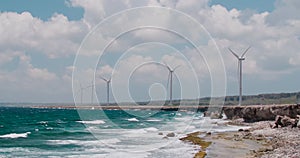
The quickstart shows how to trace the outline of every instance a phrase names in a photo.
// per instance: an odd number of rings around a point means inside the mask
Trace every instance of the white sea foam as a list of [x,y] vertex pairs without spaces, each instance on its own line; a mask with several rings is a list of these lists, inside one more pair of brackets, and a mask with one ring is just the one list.
[[103,124],[106,122],[102,120],[93,120],[91,121],[76,121],[76,122],[84,124],[95,124],[93,125],[99,124]]
[[131,118],[126,120],[129,120],[127,121],[134,122],[139,122],[139,120],[135,118]]
[[150,128],[146,128],[145,130],[150,132],[154,132],[158,131],[158,129],[154,127],[148,127]]
[[0,138],[25,138],[30,134],[32,133],[30,132],[25,132],[27,133],[22,133],[16,134],[18,133],[12,133],[4,135],[1,135]]
[[116,138],[111,138],[113,139],[105,139],[99,140],[103,143],[108,144],[115,144],[121,142],[120,140]]
[[47,124],[49,122],[45,121],[41,121],[37,123],[43,124]]
[[95,147],[101,147],[106,145],[107,144],[111,145],[114,144],[121,142],[119,139],[115,138],[111,138],[111,139],[94,140],[88,140],[90,141],[84,140],[48,140],[49,144],[64,145],[74,144],[75,145]]
[[162,120],[156,119],[149,119],[146,121],[151,122],[160,122]]
[[180,113],[176,113],[176,115],[181,116],[183,115]]

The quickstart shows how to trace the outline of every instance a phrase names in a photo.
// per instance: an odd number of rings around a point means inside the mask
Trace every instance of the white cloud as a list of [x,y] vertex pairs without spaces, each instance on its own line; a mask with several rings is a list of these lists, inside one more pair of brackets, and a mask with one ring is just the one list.
[[20,14],[12,12],[4,12],[0,14],[0,46],[1,46],[0,50],[5,51],[9,50],[12,51],[23,51],[43,53],[52,58],[63,57],[76,54],[75,53],[78,48],[79,44],[87,30],[84,24],[79,21],[69,21],[66,16],[59,14],[55,14],[47,21],[43,21],[40,19],[34,17],[28,12],[24,12]]
[[[16,58],[20,59],[16,69],[11,71],[0,69],[0,86],[10,94],[16,94],[21,95],[30,91],[26,97],[30,98],[29,93],[34,96],[51,95],[57,97],[57,95],[68,96],[72,73],[74,67],[70,66],[63,70],[64,74],[60,75],[56,72],[51,72],[49,68],[45,68],[34,66],[30,57],[30,53],[42,53],[52,60],[74,56],[86,33],[107,17],[125,9],[144,6],[163,6],[180,10],[193,17],[206,28],[215,40],[222,54],[230,80],[236,80],[237,62],[227,49],[229,47],[241,53],[248,45],[252,46],[243,64],[244,75],[255,75],[258,79],[267,80],[277,80],[286,75],[292,74],[299,70],[300,30],[300,16],[298,9],[300,5],[299,0],[276,0],[275,11],[258,13],[247,10],[227,9],[221,5],[208,6],[209,0],[180,0],[176,1],[158,0],[126,0],[122,1],[112,0],[69,0],[70,7],[82,7],[84,11],[83,19],[76,21],[71,21],[65,16],[61,14],[55,14],[49,19],[45,21],[32,16],[29,12],[18,13],[12,12],[0,12],[0,67],[11,63]],[[115,42],[111,50],[117,52],[140,41],[151,41],[168,42],[175,45],[180,45],[182,41],[176,37],[166,32],[150,30],[135,31],[124,38]],[[97,71],[98,75],[109,75],[114,69],[117,75],[128,73],[139,64],[155,60],[152,56],[145,56],[133,55],[122,61],[115,68],[108,64]],[[198,77],[205,80],[209,73],[207,65],[202,61],[197,53],[192,50],[187,51],[181,50],[194,67]],[[159,23],[164,26],[169,26],[172,22],[181,20],[168,16],[154,16],[150,18],[142,18],[148,15],[137,15],[142,17],[134,23]],[[160,59],[173,66],[178,65],[185,65],[177,71],[185,75],[188,69],[187,63],[180,57],[167,54]],[[165,78],[163,70],[157,70],[156,66],[146,66],[139,73],[147,79],[151,79],[144,74],[151,74],[153,78],[160,79]],[[125,17],[111,26],[111,32],[122,26],[132,17]],[[113,39],[115,37],[98,37],[94,44],[101,44]],[[211,42],[201,48],[206,51],[212,50],[214,46]],[[98,55],[98,50],[87,50],[88,55]],[[86,75],[93,75],[94,70],[88,69]],[[60,91],[56,96],[53,91]],[[120,79],[120,84],[126,81]],[[52,90],[46,90],[50,85]],[[6,98],[15,99],[7,95]]]

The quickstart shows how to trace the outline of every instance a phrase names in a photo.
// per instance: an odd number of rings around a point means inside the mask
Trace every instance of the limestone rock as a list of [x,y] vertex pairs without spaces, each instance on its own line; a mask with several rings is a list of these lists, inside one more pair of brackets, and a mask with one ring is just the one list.
[[[291,118],[296,118],[300,113],[300,104],[298,105],[262,105],[242,106],[225,106],[223,107],[223,111],[228,119],[231,119],[242,118],[247,122],[265,121],[269,120],[275,120],[276,116],[279,115],[283,116],[287,116]],[[289,119],[285,120],[288,121],[288,120]]]

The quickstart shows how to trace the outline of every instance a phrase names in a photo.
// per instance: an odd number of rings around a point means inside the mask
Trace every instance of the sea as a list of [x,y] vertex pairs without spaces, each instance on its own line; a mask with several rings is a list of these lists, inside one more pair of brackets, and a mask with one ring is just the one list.
[[121,157],[146,158],[158,157],[167,158],[185,158],[194,157],[195,153],[201,149],[201,147],[184,141],[178,140],[189,133],[197,131],[210,132],[216,132],[235,131],[241,127],[227,125],[226,120],[222,119],[213,120],[207,117],[203,117],[203,113],[195,111],[179,111],[147,110],[130,110],[114,109],[110,110],[88,109],[83,109],[51,108],[43,107],[39,108],[35,107],[21,107],[9,105],[10,106],[0,105],[0,157],[26,157],[30,158],[41,157],[49,157],[53,158],[60,157],[78,157],[117,158]]

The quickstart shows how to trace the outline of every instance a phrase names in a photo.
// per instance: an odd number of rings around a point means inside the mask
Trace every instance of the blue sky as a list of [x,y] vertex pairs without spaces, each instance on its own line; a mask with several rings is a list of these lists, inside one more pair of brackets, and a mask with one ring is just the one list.
[[[215,41],[221,52],[224,61],[227,78],[227,84],[226,95],[237,95],[236,61],[227,50],[228,46],[238,52],[242,52],[248,45],[252,45],[244,63],[244,94],[250,94],[299,91],[300,87],[296,83],[300,77],[299,61],[300,57],[298,52],[300,44],[300,14],[296,14],[300,4],[297,0],[225,0],[203,0],[153,1],[140,0],[124,1],[104,0],[100,1],[94,0],[71,0],[67,1],[59,0],[32,0],[28,1],[12,0],[2,0],[0,4],[0,30],[1,34],[0,41],[0,87],[0,102],[73,102],[72,83],[72,77],[73,63],[82,40],[97,24],[111,15],[123,10],[135,7],[150,6],[164,6],[184,12],[192,17],[205,27]],[[190,56],[192,61],[194,56],[184,51],[184,43],[171,35],[154,32],[150,33],[144,32],[135,32],[120,39],[112,47],[99,65],[96,73],[107,77],[114,68],[115,59],[121,56],[120,51],[128,46],[141,41],[157,41],[169,43]],[[200,79],[201,91],[201,96],[209,96],[210,88],[208,84],[209,76],[204,77],[199,74],[206,74],[205,70],[196,68]],[[132,93],[141,100],[149,98],[144,86],[150,83],[145,83],[134,88]],[[136,56],[136,54],[122,62],[123,67],[127,67],[125,61],[142,62],[148,61],[151,56],[144,52],[144,56]],[[100,100],[105,100],[105,85],[100,81],[96,82],[97,95]],[[181,63],[179,58],[166,55],[162,57],[162,61],[167,61],[174,65]],[[161,77],[153,71],[154,80],[161,80],[165,84],[165,76]],[[99,58],[94,54],[88,54],[88,59]],[[145,50],[146,47],[140,49],[148,54],[152,51]],[[89,102],[88,92],[85,92],[86,101]],[[179,92],[174,92],[175,98],[179,98]],[[159,21],[161,17],[155,17],[153,22]],[[122,23],[111,27],[121,27]],[[86,75],[90,74],[91,70],[86,70]],[[49,86],[53,90],[46,90]],[[106,41],[113,37],[107,37]],[[190,94],[190,98],[196,97]],[[122,21],[123,24],[129,21]],[[209,44],[206,49],[210,49]]]
[[257,1],[249,0],[212,0],[210,4],[213,5],[219,4],[222,5],[228,9],[231,9],[236,8],[240,10],[250,9],[254,10],[258,12],[263,12],[267,11],[270,12],[274,10],[274,4],[275,0],[260,0],[262,1],[256,0]]
[[[71,7],[68,5],[69,1],[59,0],[46,0],[42,1],[38,0],[31,0],[27,1],[17,0],[2,0],[0,8],[1,12],[7,12],[5,11],[22,13],[22,12],[26,11],[30,12],[33,16],[38,17],[44,20],[48,19],[55,13],[60,13],[65,15],[71,20],[78,20],[82,18],[84,13],[83,8],[77,7]],[[228,9],[238,8],[239,10],[250,9],[260,12],[271,11],[274,9],[274,4],[275,0],[269,0],[257,1],[253,2],[253,0],[225,0],[227,1],[221,0],[211,0],[209,5],[215,5],[219,4],[222,5]]]
[[82,18],[83,16],[84,11],[82,8],[76,7],[69,7],[67,1],[61,0],[44,0],[46,1],[34,0],[25,1],[19,0],[2,0],[0,8],[1,12],[14,12],[21,13],[25,11],[26,11],[30,12],[33,16],[46,20],[50,18],[54,13],[58,13],[63,14],[69,18],[69,20],[78,20]]

